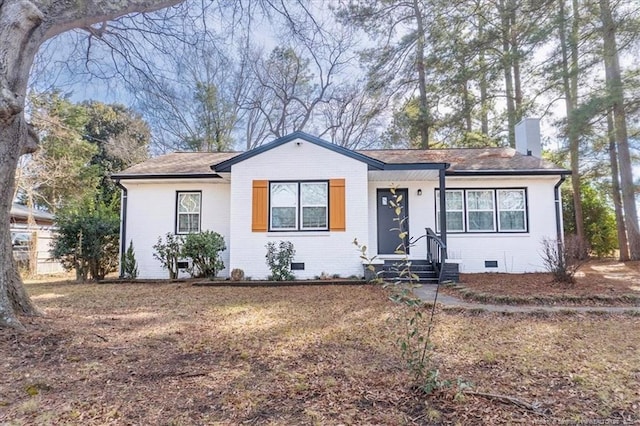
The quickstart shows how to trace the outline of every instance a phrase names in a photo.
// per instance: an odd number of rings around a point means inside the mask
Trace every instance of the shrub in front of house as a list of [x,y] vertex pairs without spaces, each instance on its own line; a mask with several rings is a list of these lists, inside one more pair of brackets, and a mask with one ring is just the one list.
[[133,241],[131,241],[129,246],[123,256],[122,261],[122,269],[123,277],[129,279],[136,279],[138,275],[138,264],[136,259],[134,250],[133,245]]
[[265,246],[267,249],[266,262],[271,271],[271,275],[267,278],[271,280],[278,281],[292,280],[296,277],[291,273],[291,263],[295,255],[295,250],[293,244],[289,241],[280,241],[277,246],[274,242],[270,242]]
[[167,233],[164,238],[158,236],[158,242],[153,247],[154,250],[153,257],[161,262],[163,268],[169,270],[169,279],[178,279],[178,263],[181,256],[183,241],[181,235],[175,235],[172,233]]
[[571,284],[575,284],[575,275],[579,268],[588,260],[583,257],[583,254],[587,252],[584,242],[574,235],[567,235],[563,241],[559,241],[545,238],[542,242],[543,249],[541,254],[543,262],[547,270],[553,274],[554,281],[560,283]]
[[88,279],[101,280],[109,273],[117,270],[118,260],[119,216],[103,204],[87,206],[69,206],[58,211],[55,218],[57,233],[53,241],[51,253],[55,259],[59,259],[66,270],[75,269],[77,280],[84,281]]
[[191,260],[188,272],[194,277],[202,277],[215,278],[220,270],[224,269],[224,264],[220,255],[222,251],[226,250],[226,246],[224,241],[224,237],[218,233],[213,231],[203,231],[205,232],[189,234],[185,236],[182,251],[182,256]]

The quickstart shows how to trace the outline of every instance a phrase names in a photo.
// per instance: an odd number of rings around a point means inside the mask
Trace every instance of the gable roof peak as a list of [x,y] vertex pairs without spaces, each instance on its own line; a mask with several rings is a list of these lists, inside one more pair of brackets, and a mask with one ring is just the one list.
[[327,141],[320,138],[301,131],[296,131],[287,135],[278,138],[272,141],[260,146],[244,152],[234,157],[211,166],[211,169],[218,173],[230,172],[233,165],[280,146],[298,139],[308,142],[345,156],[349,157],[367,164],[370,170],[382,170],[384,167],[384,162],[361,153]]

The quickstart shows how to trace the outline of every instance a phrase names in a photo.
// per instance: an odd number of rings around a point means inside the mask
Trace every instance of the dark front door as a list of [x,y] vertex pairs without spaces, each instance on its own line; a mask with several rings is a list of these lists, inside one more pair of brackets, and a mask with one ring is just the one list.
[[[409,230],[408,217],[408,190],[406,189],[395,189],[395,196],[390,189],[377,189],[377,228],[378,254],[395,254],[402,242],[399,235],[402,232],[408,232],[404,239],[407,255],[409,251],[409,247],[405,244],[409,241],[408,228]],[[399,215],[397,215],[394,207],[394,203],[402,207]],[[400,202],[396,201],[401,197]]]

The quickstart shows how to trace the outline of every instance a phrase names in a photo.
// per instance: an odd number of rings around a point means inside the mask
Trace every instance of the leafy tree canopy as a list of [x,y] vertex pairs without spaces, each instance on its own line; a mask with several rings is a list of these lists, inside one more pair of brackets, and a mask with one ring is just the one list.
[[[609,192],[591,182],[582,182],[581,189],[583,211],[584,215],[585,235],[591,254],[600,257],[611,256],[618,245],[615,215],[611,203]],[[563,198],[564,225],[565,235],[574,235],[576,228],[574,211],[573,194],[568,186]]]
[[119,193],[108,175],[148,158],[147,150],[150,139],[150,129],[139,114],[119,104],[110,105],[94,101],[75,104],[59,92],[30,95],[32,120],[41,138],[40,149],[23,160],[18,178],[18,196],[25,202],[32,198],[33,204],[53,212],[63,206],[94,198],[100,199],[117,210]]

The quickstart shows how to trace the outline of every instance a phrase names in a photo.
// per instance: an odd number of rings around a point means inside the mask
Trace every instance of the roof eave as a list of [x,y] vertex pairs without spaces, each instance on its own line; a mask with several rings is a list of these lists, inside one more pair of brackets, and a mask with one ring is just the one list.
[[111,179],[115,181],[124,180],[131,180],[154,179],[221,179],[222,177],[215,173],[169,173],[165,174],[159,173],[153,174],[117,174],[111,175]]
[[564,176],[571,175],[571,171],[564,169],[547,169],[525,170],[457,170],[447,170],[447,176],[555,176],[560,175]]
[[[51,216],[43,216],[36,213],[32,215],[34,219],[38,220],[49,221],[53,221],[53,217]],[[10,213],[10,216],[16,218],[24,219],[28,219],[29,218],[29,214],[17,213]]]
[[383,170],[387,171],[388,170],[398,171],[409,170],[445,170],[450,167],[450,163],[385,163]]

